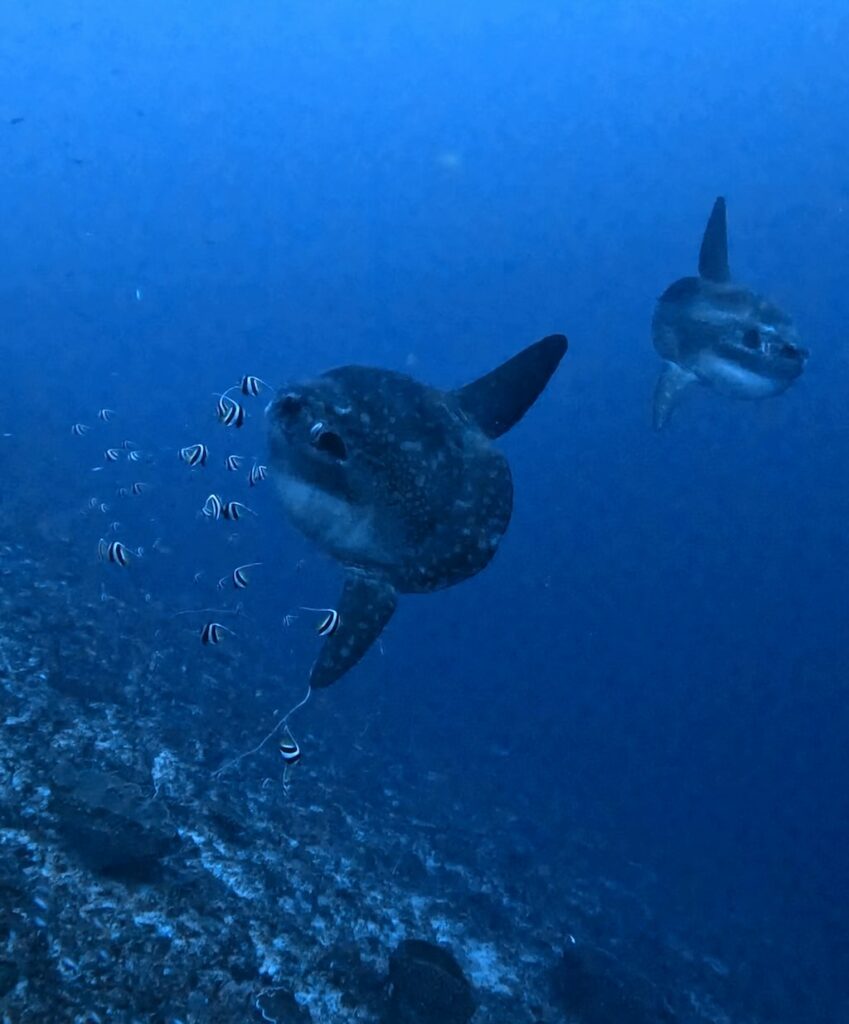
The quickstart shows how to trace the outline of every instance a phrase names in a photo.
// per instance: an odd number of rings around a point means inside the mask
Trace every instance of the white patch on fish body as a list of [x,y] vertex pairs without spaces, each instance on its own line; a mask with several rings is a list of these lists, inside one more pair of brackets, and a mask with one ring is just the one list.
[[728,396],[740,398],[753,399],[768,397],[780,392],[784,388],[774,380],[743,367],[737,363],[723,358],[709,351],[703,351],[699,355],[693,368],[697,376],[703,381],[713,386],[717,391]]
[[274,476],[286,512],[301,531],[318,542],[337,560],[356,564],[366,562],[391,564],[391,557],[380,543],[375,528],[373,511],[357,507],[285,472],[277,471]]

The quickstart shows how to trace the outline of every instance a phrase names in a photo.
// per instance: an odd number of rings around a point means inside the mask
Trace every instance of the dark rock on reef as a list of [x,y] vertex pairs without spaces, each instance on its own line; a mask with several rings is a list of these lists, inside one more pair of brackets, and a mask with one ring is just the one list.
[[448,949],[422,940],[404,940],[391,955],[389,965],[390,997],[383,1024],[466,1024],[474,1014],[475,1004],[471,986],[453,955]]
[[596,947],[571,943],[564,951],[553,973],[553,993],[556,1001],[567,1014],[574,1017],[582,1024],[609,1024],[612,1020],[618,1024],[674,1024],[676,1018],[660,992],[648,979],[630,970],[614,956]]
[[150,883],[161,878],[164,858],[178,849],[179,843],[173,828],[167,824],[162,806],[141,794],[138,785],[123,780],[115,774],[88,769],[78,770],[73,765],[59,763],[53,773],[55,788],[50,807],[57,816],[57,830],[68,852],[97,875],[130,883]]

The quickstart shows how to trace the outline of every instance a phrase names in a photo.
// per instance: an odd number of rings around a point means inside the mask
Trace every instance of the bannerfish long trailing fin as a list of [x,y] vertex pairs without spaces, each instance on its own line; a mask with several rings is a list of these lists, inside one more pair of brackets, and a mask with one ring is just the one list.
[[[309,700],[313,689],[308,687],[305,696],[287,712],[261,740],[251,749],[226,762],[212,773],[212,777],[217,780],[225,773],[239,764],[245,759],[260,751],[265,745],[270,740],[282,729],[286,730],[293,743],[297,744],[290,732],[288,723],[292,715],[306,704]],[[284,769],[284,787],[286,778]]]

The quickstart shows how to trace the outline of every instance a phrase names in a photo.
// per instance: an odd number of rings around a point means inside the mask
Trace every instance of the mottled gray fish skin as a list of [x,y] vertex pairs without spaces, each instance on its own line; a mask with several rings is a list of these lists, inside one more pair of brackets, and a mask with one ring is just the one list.
[[283,388],[268,409],[270,457],[269,465],[287,515],[297,528],[346,568],[345,584],[339,605],[340,627],[325,643],[311,674],[311,686],[328,686],[360,659],[391,617],[399,593],[427,593],[455,584],[480,572],[493,557],[511,518],[513,490],[508,460],[490,442],[517,422],[543,389],[567,349],[566,339],[556,334],[533,345],[479,381],[453,392],[432,388],[394,371],[356,366],[336,368],[315,379]]
[[717,198],[704,234],[700,255],[698,277],[685,277],[672,284],[657,302],[652,328],[654,346],[665,362],[655,390],[653,417],[655,429],[662,429],[688,386],[697,382],[731,398],[760,399],[783,393],[802,373],[809,353],[800,346],[797,331],[790,317],[768,299],[731,280],[728,262],[725,200]]

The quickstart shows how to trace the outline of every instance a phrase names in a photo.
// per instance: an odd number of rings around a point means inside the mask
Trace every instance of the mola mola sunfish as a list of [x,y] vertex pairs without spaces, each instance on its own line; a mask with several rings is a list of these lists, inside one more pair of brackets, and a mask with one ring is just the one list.
[[685,277],[672,284],[658,300],[652,324],[654,346],[665,362],[655,389],[653,414],[654,428],[662,429],[683,391],[693,382],[705,384],[722,394],[737,398],[756,399],[783,393],[802,372],[809,353],[799,345],[797,333],[791,319],[770,301],[731,280],[728,261],[725,199],[717,198],[705,230],[700,252],[698,277]]
[[394,612],[398,593],[426,593],[453,585],[480,572],[492,559],[511,518],[513,487],[507,459],[491,442],[516,424],[542,392],[567,349],[567,338],[554,334],[530,346],[487,375],[457,390],[445,391],[429,387],[399,372],[358,366],[335,368],[312,380],[282,388],[268,407],[270,467],[289,518],[302,532],[345,567],[344,587],[334,617],[310,676],[311,687],[328,687],[358,662],[380,634]]

